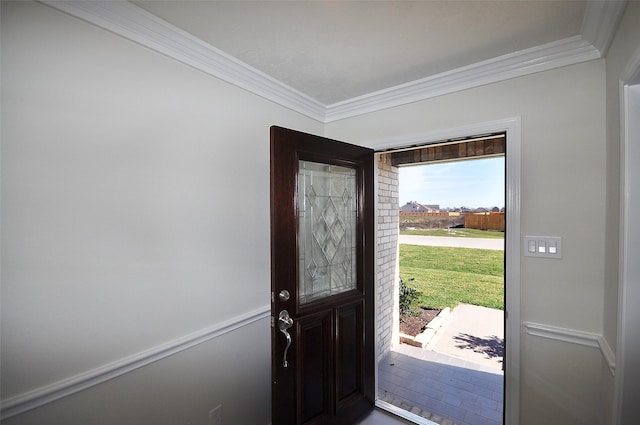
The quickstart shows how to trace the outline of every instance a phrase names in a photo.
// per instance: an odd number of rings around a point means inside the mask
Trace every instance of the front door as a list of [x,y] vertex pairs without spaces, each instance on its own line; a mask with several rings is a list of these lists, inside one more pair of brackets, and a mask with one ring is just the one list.
[[271,263],[272,365],[272,425],[333,424],[352,424],[372,409],[375,395],[374,370],[374,277],[373,150],[278,127],[271,127]]

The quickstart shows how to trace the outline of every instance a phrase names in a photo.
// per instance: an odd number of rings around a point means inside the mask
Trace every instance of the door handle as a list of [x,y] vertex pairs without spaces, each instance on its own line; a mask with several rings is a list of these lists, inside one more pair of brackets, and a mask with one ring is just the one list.
[[287,343],[284,351],[283,360],[283,366],[284,368],[288,367],[287,357],[287,353],[290,346],[292,342],[291,336],[287,330],[293,325],[293,320],[290,316],[287,310],[283,310],[279,313],[278,322],[279,330],[284,334]]

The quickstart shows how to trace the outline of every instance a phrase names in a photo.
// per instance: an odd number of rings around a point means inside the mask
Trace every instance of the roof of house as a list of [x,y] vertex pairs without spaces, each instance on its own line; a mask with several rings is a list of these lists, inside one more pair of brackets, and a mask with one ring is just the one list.
[[439,211],[439,205],[424,205],[414,201],[410,201],[400,208],[400,212],[435,212]]

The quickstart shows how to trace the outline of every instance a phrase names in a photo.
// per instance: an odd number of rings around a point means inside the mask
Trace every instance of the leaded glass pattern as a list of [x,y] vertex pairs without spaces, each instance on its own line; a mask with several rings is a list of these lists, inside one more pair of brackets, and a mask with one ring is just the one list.
[[299,164],[298,187],[299,215],[299,302],[303,304],[328,296],[333,295],[356,288],[356,225],[357,215],[356,174],[355,169],[346,167],[300,160]]

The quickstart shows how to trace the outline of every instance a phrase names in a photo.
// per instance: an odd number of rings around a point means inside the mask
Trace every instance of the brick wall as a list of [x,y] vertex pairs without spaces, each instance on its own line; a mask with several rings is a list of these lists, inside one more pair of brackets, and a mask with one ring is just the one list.
[[378,159],[378,221],[377,225],[378,237],[377,282],[377,353],[379,362],[389,351],[393,343],[398,343],[398,322],[399,318],[398,309],[398,245],[399,223],[398,172],[398,168],[391,165],[389,154],[379,154]]

